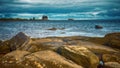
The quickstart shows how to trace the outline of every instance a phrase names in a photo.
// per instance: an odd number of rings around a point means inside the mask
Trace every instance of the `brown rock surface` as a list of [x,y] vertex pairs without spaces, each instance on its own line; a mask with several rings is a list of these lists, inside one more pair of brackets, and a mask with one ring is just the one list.
[[12,67],[19,68],[83,68],[82,66],[78,65],[71,61],[66,59],[58,54],[52,51],[46,50],[48,51],[40,51],[33,53],[32,53],[25,51],[15,50],[17,51],[14,51],[10,53],[9,53],[6,55],[1,59],[0,58],[1,63],[0,61],[0,66],[3,68],[14,68]]
[[12,52],[11,52],[7,54],[1,58],[0,59],[0,64],[1,68],[25,68],[25,65],[21,63],[24,59],[25,56],[30,54],[30,52],[17,50]]
[[93,53],[86,48],[85,47],[77,46],[66,46],[58,48],[57,52],[67,58],[71,60],[80,65],[81,65],[86,68],[96,68],[99,62],[98,57]]
[[[0,65],[4,67],[2,68],[9,68],[9,66],[12,68],[14,67],[19,68],[83,68],[80,66],[83,66],[85,68],[96,68],[99,62],[98,58],[96,55],[102,54],[103,60],[106,64],[107,67],[112,67],[109,62],[113,62],[111,63],[114,67],[114,65],[120,66],[117,64],[120,64],[120,58],[119,60],[120,54],[119,48],[120,40],[120,33],[114,33],[108,34],[103,38],[99,38],[81,37],[53,37],[38,39],[31,39],[26,35],[23,33],[21,32],[12,38],[12,39],[1,42],[0,47]],[[52,51],[56,51],[60,54],[58,54]],[[5,53],[7,55],[3,56]],[[115,49],[117,48],[118,50]],[[13,51],[13,52],[12,52],[9,51]],[[12,50],[16,50],[14,51]]]
[[111,34],[107,34],[105,37],[105,45],[119,49],[120,49],[120,33],[110,33]]
[[103,54],[103,58],[104,62],[116,62],[120,63],[120,53],[112,53],[110,54]]
[[105,66],[104,68],[120,68],[120,64],[116,62],[107,62],[106,61]]

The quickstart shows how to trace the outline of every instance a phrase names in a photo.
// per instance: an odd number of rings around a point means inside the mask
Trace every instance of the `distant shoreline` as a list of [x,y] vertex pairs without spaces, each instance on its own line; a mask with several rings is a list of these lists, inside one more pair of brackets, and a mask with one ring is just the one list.
[[41,20],[37,19],[35,20],[23,19],[17,19],[19,20],[13,19],[0,19],[0,21],[120,21],[120,19],[97,19],[85,20]]

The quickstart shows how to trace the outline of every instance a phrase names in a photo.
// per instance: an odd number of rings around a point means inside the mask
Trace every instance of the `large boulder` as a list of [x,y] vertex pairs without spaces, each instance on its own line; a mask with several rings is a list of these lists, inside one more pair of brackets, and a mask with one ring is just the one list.
[[107,62],[106,61],[105,66],[104,68],[120,68],[120,64],[116,62]]
[[53,49],[52,50],[64,45],[64,43],[61,39],[53,38],[44,38],[40,39],[31,39],[30,43],[26,45],[21,46],[21,47],[18,49],[27,51],[32,52],[36,52],[42,50],[47,50],[51,49],[49,50]]
[[1,68],[25,68],[26,67],[25,64],[20,63],[23,61],[25,56],[30,54],[30,52],[17,50],[12,52],[11,52],[7,54],[1,58],[0,59],[0,64]]
[[119,49],[120,49],[120,32],[118,33],[112,33],[108,34],[104,37],[105,39],[105,45]]
[[99,62],[99,60],[97,56],[86,48],[81,46],[66,46],[58,48],[57,52],[67,58],[82,66],[85,68],[97,68],[97,66]]
[[40,63],[42,67],[47,68],[84,68],[81,66],[76,64],[71,61],[66,59],[58,54],[52,51],[46,50],[48,51],[40,51],[32,54],[25,57],[25,61],[28,60],[32,63],[34,63],[30,65],[33,65],[40,66]]
[[83,68],[82,66],[78,65],[71,61],[66,59],[58,54],[52,51],[48,50],[35,52],[36,53],[32,53],[25,51],[24,51],[17,50],[12,52],[10,53],[9,53],[2,58],[1,58],[0,62],[0,66],[3,68]]
[[9,40],[9,45],[7,46],[9,46],[11,51],[15,50],[22,46],[27,44],[30,40],[30,37],[29,37],[25,34],[23,32],[19,32],[18,34]]

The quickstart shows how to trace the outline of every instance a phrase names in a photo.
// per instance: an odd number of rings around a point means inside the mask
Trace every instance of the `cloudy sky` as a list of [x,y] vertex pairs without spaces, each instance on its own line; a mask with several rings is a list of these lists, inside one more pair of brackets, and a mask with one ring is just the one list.
[[5,17],[9,18],[7,17],[18,18],[33,18],[31,17],[41,18],[42,15],[46,15],[49,16],[50,19],[57,19],[55,20],[64,19],[73,18],[81,20],[79,19],[120,19],[120,0],[0,0],[0,16],[1,18]]

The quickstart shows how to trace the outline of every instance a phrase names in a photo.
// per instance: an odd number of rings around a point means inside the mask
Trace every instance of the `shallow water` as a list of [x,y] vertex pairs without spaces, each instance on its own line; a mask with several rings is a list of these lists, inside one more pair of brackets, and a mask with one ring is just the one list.
[[[115,32],[120,32],[120,20],[92,20],[90,21],[0,21],[0,39],[3,40],[9,39],[15,35],[19,32],[23,32],[32,37],[37,38],[49,37],[58,36],[58,37],[61,36],[59,37],[70,36],[82,36],[97,37],[103,37],[105,34]],[[97,25],[103,26],[103,29],[96,29],[94,28],[96,24]],[[55,28],[57,28],[57,30],[47,30],[54,27]],[[61,29],[64,28],[66,29]]]

